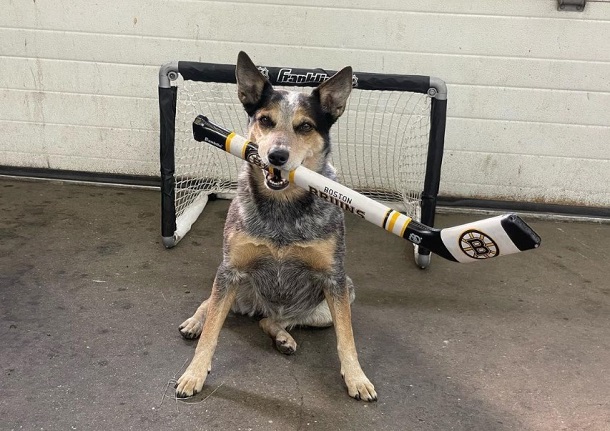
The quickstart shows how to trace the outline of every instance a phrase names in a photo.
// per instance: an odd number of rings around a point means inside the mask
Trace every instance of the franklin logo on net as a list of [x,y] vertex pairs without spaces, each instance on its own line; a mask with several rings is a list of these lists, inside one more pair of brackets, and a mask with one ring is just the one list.
[[[283,68],[279,70],[276,80],[278,84],[315,84],[323,82],[331,77],[326,72],[307,72],[303,74],[293,73],[293,69],[289,68]],[[355,73],[352,77],[352,86],[357,87],[358,83],[358,79]]]

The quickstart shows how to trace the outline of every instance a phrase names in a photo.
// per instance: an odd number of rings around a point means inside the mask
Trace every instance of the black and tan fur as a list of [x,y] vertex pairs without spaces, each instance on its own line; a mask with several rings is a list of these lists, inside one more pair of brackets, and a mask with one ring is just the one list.
[[[350,305],[354,297],[353,283],[344,270],[345,241],[343,213],[339,208],[291,184],[275,182],[259,168],[245,163],[238,182],[238,195],[231,203],[224,230],[223,260],[217,272],[210,297],[179,328],[185,338],[196,338],[201,334],[193,360],[178,381],[176,395],[185,398],[201,391],[208,373],[220,330],[229,310],[261,318],[260,326],[274,341],[280,351],[287,354],[295,353],[297,344],[287,330],[296,325],[323,327],[334,325],[341,368],[349,395],[357,399],[372,401],[378,399],[374,387],[365,375],[358,361],[352,330]],[[335,172],[328,160],[330,149],[329,129],[342,113],[352,87],[352,70],[348,66],[314,89],[311,95],[275,90],[260,73],[247,55],[241,51],[238,58],[236,70],[239,98],[249,117],[249,139],[257,143],[263,162],[285,170],[292,170],[301,164],[334,180]]]

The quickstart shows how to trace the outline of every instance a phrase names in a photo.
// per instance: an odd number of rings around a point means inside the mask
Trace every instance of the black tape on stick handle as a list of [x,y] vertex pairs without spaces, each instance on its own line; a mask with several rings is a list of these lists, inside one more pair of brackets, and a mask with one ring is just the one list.
[[231,132],[209,121],[207,117],[198,115],[193,123],[193,133],[194,139],[200,142],[205,142],[226,152],[226,140]]
[[420,245],[449,260],[466,263],[518,252],[538,247],[540,243],[540,237],[522,220],[514,214],[504,215],[450,228],[437,229],[424,225],[397,211],[332,180],[301,166],[292,171],[279,171],[264,164],[260,158],[255,144],[244,138],[211,122],[205,116],[198,116],[193,123],[194,138],[198,141],[205,142],[245,160],[263,169],[276,174],[313,194],[363,218],[376,225],[415,244]]
[[[237,156],[265,170],[270,170],[269,166],[264,164],[258,155],[258,149],[256,145],[242,137],[209,121],[206,116],[198,115],[193,123],[193,133],[194,139],[200,142],[205,142],[217,148]],[[232,143],[235,136],[239,142]]]

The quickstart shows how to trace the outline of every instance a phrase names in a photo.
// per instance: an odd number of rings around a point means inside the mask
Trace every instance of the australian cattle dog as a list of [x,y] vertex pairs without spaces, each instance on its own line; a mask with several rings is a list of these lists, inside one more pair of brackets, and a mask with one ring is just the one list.
[[[354,287],[344,268],[345,246],[343,213],[340,208],[260,168],[245,162],[239,176],[237,197],[231,202],[224,230],[223,260],[217,271],[210,297],[202,303],[193,315],[180,325],[180,332],[186,339],[201,336],[192,361],[176,385],[176,396],[188,397],[201,391],[210,369],[220,330],[229,310],[260,318],[260,328],[272,338],[280,353],[293,354],[298,345],[287,330],[296,326],[326,327],[334,324],[342,375],[350,397],[373,402],[378,398],[374,387],[362,370],[358,360],[352,329],[350,305],[354,298]],[[238,96],[249,118],[249,139],[257,143],[262,161],[274,168],[289,171],[302,165],[332,179],[337,177],[328,160],[331,148],[329,133],[331,127],[343,112],[352,88],[352,68],[346,67],[321,84],[309,94],[274,89],[244,52],[239,52],[236,68]]]

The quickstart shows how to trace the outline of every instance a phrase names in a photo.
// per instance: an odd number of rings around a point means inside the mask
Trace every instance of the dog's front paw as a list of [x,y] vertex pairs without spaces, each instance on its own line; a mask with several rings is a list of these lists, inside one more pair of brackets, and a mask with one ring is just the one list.
[[192,396],[200,392],[204,385],[207,375],[207,373],[200,374],[200,373],[190,371],[187,369],[183,375],[178,379],[176,386],[176,397],[180,398],[184,398]]
[[343,376],[350,396],[358,400],[362,400],[371,402],[373,401],[377,401],[377,394],[372,383],[361,370],[359,370],[346,373]]
[[291,355],[295,353],[297,348],[297,344],[293,337],[285,331],[283,331],[284,333],[279,334],[275,339],[275,344],[277,349],[282,353],[287,355]]
[[191,317],[186,320],[179,326],[179,330],[182,336],[187,339],[194,339],[200,336],[203,326],[203,322],[193,317]]

